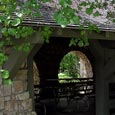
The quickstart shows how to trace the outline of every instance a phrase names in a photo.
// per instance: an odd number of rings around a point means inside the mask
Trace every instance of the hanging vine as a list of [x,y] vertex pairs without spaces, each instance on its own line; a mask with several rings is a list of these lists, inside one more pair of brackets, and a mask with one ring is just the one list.
[[[24,20],[28,17],[33,20],[34,20],[35,17],[41,17],[40,6],[41,8],[40,4],[41,2],[45,4],[46,3],[54,3],[57,1],[55,0],[0,0],[0,26],[1,30],[2,38],[0,38],[0,66],[2,67],[7,60],[8,60],[8,56],[5,53],[3,49],[5,46],[9,45],[13,47],[17,50],[22,50],[26,52],[30,51],[31,49],[31,44],[28,39],[35,31],[32,27],[24,26],[23,24],[23,20]],[[81,30],[81,38],[72,38],[70,42],[70,46],[73,45],[79,45],[80,47],[84,46],[88,46],[89,44],[85,28],[84,29],[84,25],[89,27],[86,29],[91,32],[92,31],[100,32],[99,31],[99,27],[98,29],[97,25],[91,23],[90,21],[82,22],[82,17],[79,12],[85,7],[85,13],[90,16],[91,15],[93,15],[95,17],[102,15],[99,11],[99,9],[106,10],[107,10],[108,5],[113,5],[113,10],[107,12],[107,18],[113,22],[114,24],[115,20],[115,11],[115,0],[110,1],[108,4],[108,2],[104,2],[102,3],[98,1],[100,0],[96,0],[96,2],[84,1],[80,2],[80,4],[75,8],[72,0],[59,0],[57,3],[59,7],[58,7],[56,13],[55,11],[54,17],[55,21],[63,28],[70,24],[79,25],[79,29]],[[47,42],[49,42],[49,39],[52,33],[52,29],[49,27],[43,27],[45,28],[40,28],[39,31],[41,35],[45,40]],[[12,84],[12,82],[10,78],[8,70],[1,68],[0,73],[1,71],[1,76],[4,80],[3,81],[8,84]],[[16,44],[15,40],[19,40],[19,39],[23,40],[23,43],[19,44]]]

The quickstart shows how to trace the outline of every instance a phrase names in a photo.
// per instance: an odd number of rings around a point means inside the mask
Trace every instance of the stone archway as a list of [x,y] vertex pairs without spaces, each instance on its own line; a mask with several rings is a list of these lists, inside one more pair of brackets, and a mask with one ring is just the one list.
[[[70,39],[68,38],[69,39],[61,38],[50,38],[50,42],[48,43],[44,43],[44,44],[39,51],[34,57],[34,60],[37,66],[38,69],[39,67],[39,72],[40,78],[42,83],[44,83],[44,80],[47,79],[56,79],[58,78],[58,74],[59,66],[60,62],[64,55],[66,55],[68,52],[73,51],[79,51],[77,52],[79,56],[80,57],[86,60],[86,63],[84,64],[88,64],[88,68],[87,66],[86,68],[93,71],[93,60],[92,55],[89,48],[85,47],[79,48],[81,47],[75,46],[73,46],[69,47],[69,45]],[[91,74],[89,71],[88,74]],[[83,52],[84,55],[82,55]],[[82,53],[80,53],[81,51]],[[86,58],[87,56],[87,60]],[[89,63],[90,61],[90,65]],[[91,76],[93,76],[92,74]]]
[[[73,52],[77,54],[82,61],[83,65],[85,65],[85,69],[87,69],[87,71],[85,71],[85,76],[87,72],[87,76],[94,77],[93,68],[94,59],[90,51],[90,48],[88,47],[83,47],[73,46],[69,47],[70,39],[68,38],[50,38],[50,42],[48,43],[44,43],[42,47],[40,49],[36,54],[34,57],[34,62],[35,60],[36,65],[39,70],[40,83],[42,86],[46,86],[50,85],[52,86],[58,84],[58,82],[57,81],[53,82],[47,81],[47,79],[58,79],[58,75],[59,65],[61,61],[65,54],[66,55],[68,52],[75,51]],[[42,90],[41,98],[44,99],[52,98],[53,94],[53,91],[51,90]]]
[[85,54],[79,51],[74,51],[74,54],[75,52],[78,57],[79,57],[80,61],[80,76],[83,78],[93,77],[93,72],[91,64],[89,60]]
[[33,60],[33,75],[34,81],[34,85],[39,85],[40,83],[39,71],[37,67],[35,62]]
[[74,50],[71,51],[66,54],[65,54],[60,63],[59,69],[58,78],[61,78],[61,75],[63,79],[63,76],[68,77],[66,76],[81,78],[91,78],[93,77],[93,73],[91,64],[89,60],[85,54],[80,51]]
[[[43,45],[40,49],[36,54],[34,57],[34,60],[36,64],[37,68],[39,68],[39,75],[40,79],[40,83],[42,86],[46,85],[44,86],[50,85],[54,85],[58,84],[58,81],[54,81],[54,82],[47,81],[47,79],[58,79],[58,75],[59,65],[61,61],[64,56],[65,55],[69,52],[71,51],[75,51],[77,54],[78,52],[78,54],[80,58],[85,60],[85,64],[88,64],[88,67],[86,67],[88,71],[88,77],[90,73],[91,75],[92,74],[91,76],[93,76],[92,72],[91,74],[90,72],[91,71],[93,71],[93,62],[92,64],[93,60],[92,55],[89,48],[87,47],[83,47],[73,46],[69,47],[70,39],[71,38],[64,39],[66,38],[50,38],[50,42],[48,43],[44,43]],[[46,93],[47,95],[47,97],[52,95],[53,95],[53,94],[46,92],[42,95],[46,97]],[[89,63],[90,61],[90,65]],[[83,54],[85,55],[82,55]]]

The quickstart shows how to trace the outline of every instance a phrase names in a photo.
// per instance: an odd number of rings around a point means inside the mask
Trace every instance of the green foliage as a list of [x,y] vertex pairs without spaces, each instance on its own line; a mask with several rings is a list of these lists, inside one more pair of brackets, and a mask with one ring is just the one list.
[[42,0],[43,3],[50,2],[52,1],[50,0]]
[[77,46],[82,47],[89,46],[89,43],[86,32],[85,30],[82,30],[83,28],[81,26],[81,34],[81,38],[72,38],[71,37],[69,46],[75,45],[73,46],[79,45]]
[[20,18],[17,18],[13,20],[11,24],[13,25],[11,26],[18,26],[21,22]]
[[9,72],[8,70],[0,70],[1,74],[1,76],[3,79],[4,84],[8,85],[12,85],[12,80],[8,77],[10,77]]
[[93,13],[94,8],[92,7],[88,7],[90,8],[86,8],[86,12],[89,16],[90,15]]
[[[60,73],[58,74],[59,82],[60,83],[67,83],[74,82],[78,82],[79,80],[71,78],[73,77],[68,76],[68,74],[64,72],[65,73]],[[71,79],[71,80],[70,81],[70,79]]]
[[[37,18],[41,16],[40,9],[40,4],[38,4],[42,1],[34,0],[25,1],[19,0],[0,0],[0,22],[3,39],[0,40],[0,46],[1,50],[0,55],[0,65],[2,66],[8,58],[4,53],[2,50],[5,45],[10,45],[14,46],[14,48],[18,50],[22,50],[26,52],[31,50],[31,44],[27,41],[29,41],[29,36],[30,36],[35,32],[32,27],[28,27],[23,25],[23,20],[27,19],[27,17],[32,19]],[[74,25],[75,24],[80,25],[79,27],[81,31],[81,37],[79,38],[72,38],[70,42],[70,46],[72,45],[76,45],[76,43],[79,47],[88,46],[89,44],[86,32],[84,28],[84,24],[85,24],[89,27],[87,31],[93,32],[92,31],[100,32],[100,31],[96,25],[89,22],[81,24],[82,17],[79,14],[79,10],[82,10],[83,7],[86,7],[86,11],[85,11],[87,15],[92,15],[95,17],[97,17],[101,15],[98,10],[93,10],[96,9],[101,9],[106,10],[108,5],[108,3],[106,2],[102,3],[97,1],[98,2],[94,2],[84,1],[80,3],[77,9],[75,9],[71,7],[72,3],[72,0],[59,0],[59,4],[60,8],[56,11],[53,18],[54,18],[59,25],[63,28],[70,24]],[[42,37],[44,38],[46,42],[49,42],[49,39],[52,34],[52,30],[50,27],[46,26],[46,27],[39,29]],[[108,11],[107,16],[108,19],[114,22],[115,22],[115,20],[114,16],[115,12]],[[42,0],[43,3],[52,2],[52,0]],[[17,44],[17,42],[19,39],[23,40],[23,43],[19,44]],[[4,82],[9,84],[12,82],[9,80]],[[114,4],[115,1],[113,0],[109,2],[111,2],[111,4]]]
[[69,45],[70,46],[74,45],[75,47],[76,45],[80,39],[75,38],[71,38]]
[[[28,13],[29,15],[34,11],[32,10],[30,14],[27,12],[25,11],[29,11],[27,9],[31,7],[31,6],[35,8],[36,7],[37,9],[36,3],[34,1],[36,0],[31,0],[31,2],[30,2],[26,4],[26,3],[22,3],[18,1],[14,0],[1,0],[0,3],[0,12],[1,10],[0,18],[0,22],[2,25],[1,31],[3,38],[2,40],[1,38],[0,45],[1,50],[0,55],[0,66],[2,66],[8,59],[8,58],[4,53],[2,50],[5,45],[13,45],[15,49],[21,50],[26,52],[31,50],[31,45],[32,44],[28,43],[28,37],[34,33],[34,31],[32,27],[23,26],[19,26],[22,24],[22,21]],[[8,85],[12,84],[12,82],[10,78],[9,77],[9,72],[6,70],[2,70],[1,73],[1,77],[2,77],[4,81],[2,81],[6,84],[10,84]],[[22,44],[15,44],[17,43],[16,40],[18,39],[24,39]],[[21,9],[21,6],[18,10],[17,8],[17,5],[21,5],[23,4],[23,9]],[[16,12],[17,17],[13,18],[14,12]]]
[[74,52],[70,52],[64,56],[60,64],[60,72],[65,74],[65,75],[73,78],[77,78],[79,75],[79,59],[76,54],[72,53]]
[[97,12],[94,12],[93,16],[96,17],[100,16],[101,14],[100,15],[99,11],[95,11]]
[[70,4],[71,5],[72,5],[72,1],[70,0],[60,0],[59,3],[61,7],[60,10],[59,10],[55,13],[54,17],[57,23],[63,28],[67,26],[69,24],[80,24],[80,16],[77,16],[76,14],[76,10],[71,8]]
[[47,26],[43,27],[45,28],[40,28],[39,31],[41,35],[41,36],[45,41],[45,42],[49,43],[49,39],[52,34],[52,30],[51,27]]
[[19,51],[29,52],[32,48],[31,44],[28,42],[26,43],[22,43],[24,44],[14,46],[15,49]]
[[9,59],[8,58],[3,52],[0,52],[0,65],[1,67],[4,63],[5,62]]
[[4,41],[0,41],[0,48],[3,48],[4,44]]
[[8,79],[9,77],[9,71],[5,70],[3,70],[1,75],[3,79]]
[[95,24],[91,24],[91,22],[88,27],[89,32],[97,31],[95,32],[99,33],[100,31],[100,30]]
[[4,84],[8,85],[12,85],[13,83],[11,79],[6,79],[8,80],[4,80]]

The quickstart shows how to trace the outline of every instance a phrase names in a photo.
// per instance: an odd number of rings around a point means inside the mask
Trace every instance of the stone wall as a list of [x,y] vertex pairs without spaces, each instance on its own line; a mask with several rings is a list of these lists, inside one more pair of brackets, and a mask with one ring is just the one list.
[[13,84],[11,85],[7,85],[3,84],[1,76],[0,79],[0,115],[36,115],[36,113],[31,109],[33,109],[32,100],[30,97],[29,92],[27,88],[27,69],[23,69],[19,70],[13,80]]
[[79,57],[80,61],[80,77],[86,78],[89,77],[93,77],[93,73],[92,66],[89,60],[85,54],[79,51],[75,51],[76,55]]

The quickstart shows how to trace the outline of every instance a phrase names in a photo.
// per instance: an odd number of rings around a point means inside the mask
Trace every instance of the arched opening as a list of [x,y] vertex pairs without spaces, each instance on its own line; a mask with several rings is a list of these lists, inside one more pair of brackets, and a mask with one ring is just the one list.
[[[90,110],[89,103],[93,103],[90,97],[91,96],[94,90],[94,86],[93,81],[94,81],[93,77],[93,73],[92,66],[89,60],[86,55],[83,52],[79,51],[73,50],[65,54],[61,60],[58,73],[58,80],[60,84],[63,84],[63,88],[61,88],[62,92],[60,91],[62,94],[62,97],[58,103],[60,109],[61,107],[62,111],[67,112],[67,113],[71,111],[72,112],[76,113],[80,111],[85,112]],[[64,93],[65,95],[65,97],[63,97]],[[65,98],[66,96],[67,98],[67,99]],[[61,93],[60,96],[61,98]],[[91,102],[89,102],[90,100]],[[94,104],[94,101],[93,102]]]
[[[64,79],[63,78],[65,79],[76,78],[89,78],[93,77],[92,67],[90,63],[90,62],[86,56],[86,55],[79,51],[71,51],[69,52],[65,55],[64,56],[61,61],[60,64],[58,75],[59,80],[60,79]],[[73,80],[75,81],[69,80],[70,81],[66,80],[66,81],[63,80],[58,81],[61,83],[62,82],[77,82],[77,80]]]
[[40,102],[39,97],[40,99],[39,95],[40,91],[40,87],[38,86],[40,86],[40,82],[39,71],[35,62],[34,60],[33,62],[33,74],[34,88],[34,94],[35,106],[35,110],[38,115],[46,115],[46,108],[44,103]]
[[80,67],[80,62],[79,57],[73,52],[75,51],[70,51],[72,52],[67,53],[63,58],[60,63],[60,65],[58,75],[58,79],[67,79],[67,80],[60,80],[59,83],[63,83],[64,81],[64,83],[69,82],[78,82],[75,80],[69,80],[68,79],[75,78],[79,78],[80,76],[80,69],[79,65]]
[[[89,78],[93,78],[93,65],[92,61],[93,59],[90,51],[89,48],[82,48],[75,46],[68,47],[69,41],[69,39],[56,38],[52,38],[49,44],[45,43],[37,53],[34,57],[34,60],[36,64],[38,69],[39,69],[40,85],[43,87],[41,93],[41,101],[42,99],[47,107],[47,112],[48,114],[58,112],[57,109],[58,107],[61,108],[63,111],[64,103],[66,107],[67,104],[68,106],[68,108],[65,108],[69,110],[69,104],[69,103],[74,104],[70,102],[75,99],[80,98],[86,94],[87,93],[91,93],[90,89],[86,92],[80,93],[87,88],[87,85],[89,87],[86,82],[87,81],[86,79],[81,81],[84,82],[83,86],[81,86],[80,81],[78,84],[78,82],[74,84],[73,82],[77,81],[79,80],[73,80],[71,78],[73,76],[76,78]],[[76,72],[73,72],[69,75],[70,79],[72,80],[65,79],[67,84],[61,84],[58,78],[58,74],[62,74],[65,72],[68,76],[68,71],[66,67],[65,71],[60,65],[61,62],[66,55],[70,53],[72,56],[70,54],[70,58],[77,58],[77,62],[75,59],[72,63],[72,61],[66,61],[74,64],[71,64],[75,66],[69,69]],[[59,101],[65,99],[67,99],[67,101],[63,103],[63,102],[60,103]],[[61,103],[63,107],[59,107],[60,105]],[[90,83],[90,79],[88,82]],[[85,87],[84,85],[85,83],[86,85]],[[72,84],[71,85],[71,80],[72,82]],[[81,88],[76,88],[79,87]],[[76,100],[75,103],[76,105]],[[74,110],[76,107],[75,105],[75,107]]]

